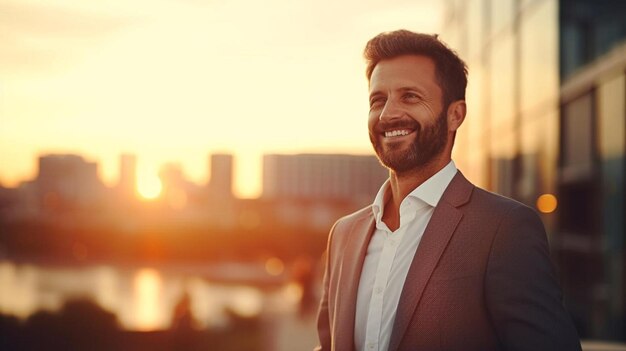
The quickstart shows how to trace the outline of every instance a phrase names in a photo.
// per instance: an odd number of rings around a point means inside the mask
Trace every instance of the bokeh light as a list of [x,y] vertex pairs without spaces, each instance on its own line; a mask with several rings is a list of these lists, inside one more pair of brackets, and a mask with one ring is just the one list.
[[538,210],[543,213],[551,213],[555,211],[557,207],[558,203],[557,198],[552,194],[542,194],[542,195],[538,197],[536,204]]
[[277,276],[283,273],[284,271],[284,265],[283,261],[276,257],[272,257],[267,260],[265,264],[265,268],[266,270],[270,275]]

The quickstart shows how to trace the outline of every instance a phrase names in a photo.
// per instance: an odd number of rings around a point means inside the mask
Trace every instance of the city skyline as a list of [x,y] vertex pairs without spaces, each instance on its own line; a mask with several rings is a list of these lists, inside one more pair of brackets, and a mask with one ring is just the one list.
[[381,31],[403,28],[426,32],[437,32],[440,20],[440,6],[423,1],[384,3],[350,1],[345,3],[271,1],[262,3],[240,1],[212,3],[157,1],[90,3],[62,0],[47,2],[5,0],[0,5],[0,27],[6,35],[0,42],[0,55],[3,59],[0,75],[0,183],[11,188],[21,180],[34,177],[36,156],[49,153],[78,153],[100,164],[100,176],[108,186],[117,180],[117,156],[128,152],[138,156],[139,178],[155,177],[161,164],[176,160],[194,183],[206,179],[206,154],[229,153],[235,156],[234,192],[240,197],[249,198],[259,196],[262,154],[270,153],[328,153],[373,154],[367,135],[367,85],[361,53],[367,40]]
[[[375,191],[387,178],[387,171],[374,155],[365,155],[338,153],[302,153],[288,154],[270,153],[262,155],[262,163],[258,181],[262,185],[257,197],[241,197],[234,191],[233,182],[236,178],[234,163],[234,155],[226,153],[207,154],[205,165],[207,170],[205,178],[199,181],[192,180],[179,162],[169,161],[161,164],[154,179],[150,178],[147,183],[142,183],[137,167],[140,160],[135,154],[125,153],[118,155],[118,177],[109,184],[105,182],[101,175],[99,162],[88,158],[78,153],[47,153],[36,156],[37,167],[32,177],[21,179],[12,187],[0,182],[0,188],[13,189],[52,177],[61,181],[66,172],[74,173],[78,169],[89,178],[93,178],[106,188],[120,191],[137,199],[149,201],[161,198],[168,184],[174,182],[182,182],[205,189],[213,196],[226,198],[253,199],[295,196],[305,198],[350,197],[351,193],[362,196],[363,184]],[[362,179],[353,184],[347,181],[362,173]],[[281,171],[277,172],[275,161],[279,161]],[[68,186],[77,180],[68,178]],[[299,189],[298,182],[302,182],[303,189]],[[288,165],[289,169],[282,169]]]

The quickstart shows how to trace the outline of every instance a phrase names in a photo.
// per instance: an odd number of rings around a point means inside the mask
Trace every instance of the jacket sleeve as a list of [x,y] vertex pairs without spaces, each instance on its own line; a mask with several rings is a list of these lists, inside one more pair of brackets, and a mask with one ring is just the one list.
[[531,209],[517,203],[502,220],[493,240],[485,280],[485,296],[488,310],[498,337],[505,350],[562,351],[581,350],[579,339],[570,317],[562,305],[561,294],[550,258],[548,244],[544,227],[538,215]]
[[331,257],[331,242],[336,223],[331,230],[329,235],[325,257],[326,255],[324,274],[322,288],[323,286],[322,294],[317,319],[317,328],[319,340],[319,344],[313,351],[324,351],[331,350],[331,331],[329,309],[328,303]]

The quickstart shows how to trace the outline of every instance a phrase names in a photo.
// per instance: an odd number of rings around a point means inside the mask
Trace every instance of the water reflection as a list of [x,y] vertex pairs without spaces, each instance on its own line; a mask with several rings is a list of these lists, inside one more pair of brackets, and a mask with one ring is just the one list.
[[0,265],[0,314],[13,315],[24,320],[39,310],[58,311],[68,299],[85,298],[93,301],[99,306],[115,314],[123,329],[144,331],[168,329],[172,326],[172,321],[178,305],[184,299],[195,325],[202,328],[224,327],[229,324],[230,312],[243,317],[253,317],[263,313],[291,313],[297,309],[302,293],[300,285],[286,283],[275,287],[262,289],[255,286],[213,283],[205,279],[199,270],[195,275],[191,269],[185,269],[183,274],[178,269],[145,267],[137,268],[127,268],[106,266],[65,268],[28,265],[20,265],[4,260]]
[[141,269],[135,274],[133,287],[135,302],[134,300],[136,321],[135,322],[138,329],[143,330],[152,330],[164,327],[166,321],[162,319],[161,311],[159,307],[160,295],[163,289],[161,278],[158,272],[153,269]]
[[35,270],[29,266],[24,266],[18,269],[16,266],[5,262],[0,262],[0,312],[7,314],[12,314],[24,318],[40,308],[37,304],[35,295],[37,290],[36,285],[37,279]]
[[251,317],[259,314],[261,310],[261,297],[259,291],[251,288],[241,288],[234,293],[231,305],[233,310],[237,313],[243,316],[247,317]]

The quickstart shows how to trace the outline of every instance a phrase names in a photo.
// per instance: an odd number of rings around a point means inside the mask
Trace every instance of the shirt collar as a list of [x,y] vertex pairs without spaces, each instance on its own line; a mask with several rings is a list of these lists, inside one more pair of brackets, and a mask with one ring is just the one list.
[[384,205],[390,197],[390,193],[386,190],[389,188],[390,179],[389,181],[389,177],[383,184],[379,190],[375,198],[372,206],[372,210],[375,218],[376,223],[381,222],[382,218],[382,210],[384,207]]
[[[451,160],[447,165],[407,195],[407,197],[413,197],[419,199],[424,202],[433,207],[436,207],[445,190],[457,172],[457,169],[453,160]],[[382,214],[385,204],[391,195],[388,190],[390,181],[388,178],[380,188],[373,202],[372,209],[376,222],[380,222],[382,219]]]

